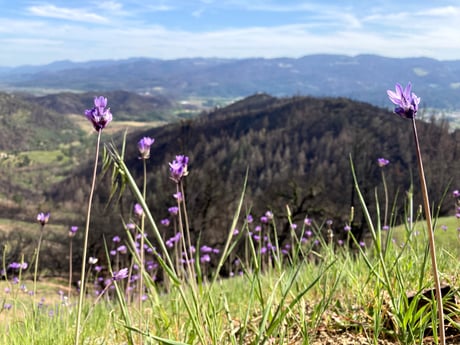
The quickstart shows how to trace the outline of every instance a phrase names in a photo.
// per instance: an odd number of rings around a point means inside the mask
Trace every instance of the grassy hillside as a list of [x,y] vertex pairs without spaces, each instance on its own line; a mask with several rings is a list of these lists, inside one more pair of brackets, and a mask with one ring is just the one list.
[[[172,112],[175,106],[173,102],[165,97],[161,96],[142,96],[133,92],[119,91],[104,92],[104,96],[110,99],[110,106],[116,110],[118,120],[143,121],[162,121],[175,119]],[[99,96],[99,92],[73,93],[67,92],[53,94],[37,97],[32,97],[28,98],[29,101],[61,114],[82,114],[84,110],[92,105],[95,96]]]

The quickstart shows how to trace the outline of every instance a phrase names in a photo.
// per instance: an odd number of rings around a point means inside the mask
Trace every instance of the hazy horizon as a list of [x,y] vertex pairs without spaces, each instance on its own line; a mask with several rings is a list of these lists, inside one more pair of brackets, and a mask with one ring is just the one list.
[[247,2],[242,0],[164,0],[146,3],[136,0],[103,1],[99,2],[83,0],[75,4],[62,0],[53,0],[41,2],[15,2],[0,0],[2,11],[0,15],[0,42],[3,48],[0,58],[0,66],[42,65],[57,61],[68,60],[77,62],[138,57],[156,58],[166,60],[198,57],[211,58],[267,58],[284,57],[295,58],[315,54],[336,54],[352,56],[363,54],[371,54],[394,58],[413,57],[425,57],[440,60],[460,60],[460,28],[457,24],[460,18],[460,6],[452,0],[440,0],[435,3],[426,1],[406,1],[402,7],[396,0],[374,2],[345,0],[321,1],[284,1],[280,0]]

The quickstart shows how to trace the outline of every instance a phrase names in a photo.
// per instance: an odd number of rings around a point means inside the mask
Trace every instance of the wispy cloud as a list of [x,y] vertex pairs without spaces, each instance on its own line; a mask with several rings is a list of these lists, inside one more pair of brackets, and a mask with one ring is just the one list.
[[102,1],[96,3],[99,8],[105,10],[107,10],[113,12],[117,12],[122,10],[123,6],[123,4],[119,2],[113,1]]
[[421,15],[428,16],[449,17],[456,16],[454,17],[459,17],[460,15],[460,7],[450,6],[446,6],[444,7],[438,7],[430,8],[426,10],[419,11],[418,14]]
[[110,58],[119,59],[137,56],[153,57],[166,59],[184,57],[270,57],[285,56],[296,57],[317,53],[328,53],[354,55],[365,53],[396,57],[425,56],[441,59],[460,59],[460,26],[460,7],[449,5],[422,5],[410,0],[401,12],[389,11],[387,1],[374,1],[357,7],[353,1],[341,1],[336,3],[315,1],[301,2],[274,0],[269,1],[255,0],[161,0],[150,3],[140,0],[82,0],[76,8],[69,5],[61,6],[48,3],[23,8],[23,16],[6,18],[6,11],[0,12],[0,39],[2,46],[0,65],[49,62],[54,60],[69,59],[79,61]]
[[72,21],[77,21],[93,23],[107,23],[109,19],[96,13],[90,12],[85,9],[79,8],[71,8],[59,7],[49,4],[45,5],[31,6],[27,9],[30,14],[41,17],[61,19]]

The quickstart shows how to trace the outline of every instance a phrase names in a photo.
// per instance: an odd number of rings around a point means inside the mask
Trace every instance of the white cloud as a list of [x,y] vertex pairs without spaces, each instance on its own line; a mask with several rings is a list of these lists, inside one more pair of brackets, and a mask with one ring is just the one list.
[[[396,57],[425,56],[441,59],[460,59],[460,27],[458,23],[460,15],[460,7],[445,6],[427,8],[412,12],[409,7],[400,12],[390,12],[381,7],[360,12],[351,7],[345,7],[340,11],[336,7],[307,3],[281,6],[265,5],[265,10],[300,10],[305,11],[296,17],[299,22],[282,25],[268,22],[264,25],[244,27],[238,27],[238,21],[226,22],[227,29],[199,32],[180,30],[153,24],[158,15],[150,12],[175,10],[190,15],[192,7],[182,8],[177,1],[147,4],[133,0],[129,3],[121,0],[100,2],[105,11],[94,2],[81,8],[66,8],[47,5],[28,7],[29,14],[35,14],[36,18],[7,19],[0,17],[0,39],[2,46],[0,65],[32,63],[43,63],[64,59],[79,61],[111,58],[118,59],[139,56],[169,59],[183,57],[294,57],[317,53],[328,53],[354,55],[368,53]],[[205,19],[209,9],[217,11],[213,6],[239,6],[237,0],[205,4],[202,0],[194,2],[197,8],[205,7],[205,13],[196,12]],[[257,7],[262,8],[263,3],[247,2],[250,9],[256,11]],[[107,23],[111,17],[110,25],[88,25],[95,23]],[[67,21],[50,20],[46,18],[59,18]]]
[[418,15],[429,16],[449,17],[453,16],[457,17],[460,16],[460,7],[448,6],[444,6],[446,7],[441,7],[429,8],[429,9],[417,12]]
[[108,22],[108,19],[98,14],[89,12],[85,9],[71,8],[57,7],[53,5],[48,4],[46,5],[32,6],[28,7],[28,12],[33,15],[43,17],[61,19],[73,21],[77,21],[93,23],[104,23]]
[[119,2],[113,1],[102,1],[100,2],[96,2],[97,7],[101,8],[101,9],[113,12],[117,12],[123,9],[123,4]]

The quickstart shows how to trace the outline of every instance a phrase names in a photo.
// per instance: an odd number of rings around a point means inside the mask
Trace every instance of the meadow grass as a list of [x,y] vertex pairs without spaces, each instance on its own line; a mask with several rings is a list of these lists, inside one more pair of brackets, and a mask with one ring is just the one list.
[[[146,202],[147,193],[145,160],[149,158],[151,138],[144,138],[137,144],[144,164],[143,182],[140,187],[125,163],[125,141],[120,151],[113,145],[104,146],[103,172],[112,176],[112,197],[128,189],[133,199],[133,214],[121,220],[126,233],[104,241],[107,257],[86,259],[92,196],[96,174],[101,131],[110,122],[106,108],[107,100],[102,97],[95,99],[95,109],[86,112],[98,133],[92,186],[90,192],[79,291],[66,291],[68,284],[53,285],[45,279],[37,280],[38,254],[33,283],[29,280],[31,268],[24,264],[24,256],[13,263],[5,263],[8,247],[4,247],[0,317],[1,323],[0,344],[175,344],[305,344],[340,343],[344,333],[353,339],[347,343],[388,344],[414,344],[445,343],[444,330],[453,342],[460,335],[459,310],[456,301],[458,290],[458,247],[457,218],[435,218],[433,229],[438,250],[434,253],[434,244],[431,240],[429,211],[426,226],[419,211],[414,218],[411,206],[406,210],[412,217],[399,226],[395,226],[394,214],[389,209],[385,177],[382,170],[385,198],[383,203],[376,202],[375,212],[371,214],[361,192],[351,164],[355,187],[371,240],[355,239],[353,211],[346,227],[329,220],[311,220],[306,214],[304,220],[295,222],[291,219],[290,207],[286,207],[287,217],[278,217],[269,210],[262,215],[243,214],[247,174],[224,244],[218,248],[209,247],[202,238],[200,244],[192,241],[189,226],[184,181],[188,174],[188,156],[179,155],[169,164],[173,195],[178,206],[169,209],[170,218],[160,221],[163,226],[174,224],[175,233],[170,239],[165,238]],[[447,288],[441,297],[433,288],[433,273]],[[278,230],[290,226],[290,237],[281,244]],[[413,205],[412,193],[408,193],[407,205]],[[383,227],[380,205],[384,205]],[[244,256],[237,250],[244,246]],[[460,194],[457,190],[456,208]]]
[[[126,344],[131,337],[134,344],[142,332],[144,344],[170,343],[195,344],[199,343],[214,344],[313,344],[320,331],[326,331],[333,335],[345,332],[367,337],[369,343],[378,343],[379,339],[385,339],[398,344],[419,344],[426,343],[434,322],[432,313],[425,311],[426,318],[413,312],[403,296],[409,292],[416,292],[430,286],[430,278],[426,268],[426,243],[415,236],[404,246],[394,241],[387,252],[386,262],[390,278],[395,284],[392,288],[399,304],[395,307],[376,272],[379,262],[372,247],[366,248],[360,253],[341,247],[332,247],[325,243],[307,253],[313,258],[300,260],[295,266],[289,265],[267,267],[263,272],[252,267],[243,267],[243,274],[227,278],[218,278],[214,284],[204,281],[196,292],[189,286],[184,286],[183,293],[173,287],[167,292],[160,286],[150,293],[140,309],[137,303],[129,303],[126,307],[131,324],[126,324],[122,308],[114,296],[113,291],[102,298],[94,305],[95,295],[86,299],[83,312],[85,319],[81,338],[83,344]],[[76,317],[76,293],[68,300],[58,290],[65,291],[65,282],[42,282],[38,285],[37,296],[43,299],[38,310],[34,312],[32,297],[21,286],[20,282],[16,284],[3,281],[2,286],[2,304],[12,304],[11,309],[3,309],[0,315],[2,328],[0,344],[72,344]],[[439,264],[444,280],[453,286],[457,284],[458,261],[440,241]],[[203,321],[198,331],[184,303],[197,300],[197,308],[193,309],[196,317]],[[445,234],[453,241],[457,241],[457,234],[447,230]],[[401,229],[395,229],[396,237]],[[202,340],[197,332],[202,332]],[[6,293],[6,286],[11,290]]]

